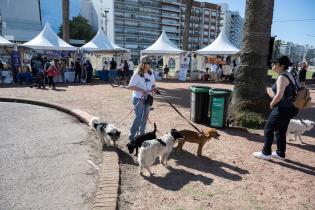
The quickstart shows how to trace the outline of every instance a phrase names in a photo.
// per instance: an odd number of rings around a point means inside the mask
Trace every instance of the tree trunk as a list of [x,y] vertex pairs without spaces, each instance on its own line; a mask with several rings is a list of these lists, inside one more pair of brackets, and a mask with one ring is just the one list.
[[273,15],[274,0],[247,0],[246,5],[244,29],[242,44],[242,48],[240,53],[241,63],[236,72],[236,81],[229,110],[229,120],[232,125],[240,126],[261,128],[264,124],[266,118],[270,111],[269,106],[270,99],[266,92],[267,82],[267,62],[269,47],[269,43],[271,32],[271,27]]
[[194,0],[187,0],[186,3],[185,21],[184,23],[183,40],[183,50],[188,51],[188,42],[189,36],[190,22],[191,12],[193,1]]
[[69,0],[62,0],[62,9],[63,23],[62,28],[63,26],[63,39],[64,41],[69,42]]

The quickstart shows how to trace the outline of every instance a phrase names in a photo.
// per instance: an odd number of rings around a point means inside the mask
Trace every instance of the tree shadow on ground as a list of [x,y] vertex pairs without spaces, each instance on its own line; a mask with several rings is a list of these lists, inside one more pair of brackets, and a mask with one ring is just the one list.
[[[242,180],[242,178],[239,174],[243,175],[249,173],[249,171],[226,163],[215,160],[212,160],[207,157],[203,156],[202,157],[198,157],[193,154],[183,150],[181,151],[175,151],[177,152],[171,154],[171,158],[175,159],[176,164],[185,166],[185,167],[204,172],[233,181],[238,181]],[[224,169],[228,169],[236,173],[230,173]]]
[[315,167],[314,167],[301,163],[291,160],[287,159],[282,162],[278,161],[269,161],[275,164],[277,164],[283,167],[285,167],[291,169],[295,171],[297,171],[310,175],[315,176]]
[[307,151],[314,152],[315,154],[315,145],[310,144],[306,144],[296,143],[298,142],[294,143],[287,142],[288,145],[302,149]]
[[161,177],[156,176],[152,176],[146,177],[148,176],[143,176],[144,179],[166,190],[177,191],[184,187],[187,184],[192,181],[197,181],[201,182],[205,185],[210,185],[213,181],[213,179],[200,175],[201,174],[196,175],[187,171],[180,169],[176,169],[169,166],[168,168],[169,172],[165,176]]
[[238,129],[231,128],[227,128],[223,130],[222,131],[226,133],[232,137],[234,136],[238,136],[244,138],[249,141],[257,142],[262,143],[264,142],[264,139],[262,135],[255,133],[251,133],[247,131]]

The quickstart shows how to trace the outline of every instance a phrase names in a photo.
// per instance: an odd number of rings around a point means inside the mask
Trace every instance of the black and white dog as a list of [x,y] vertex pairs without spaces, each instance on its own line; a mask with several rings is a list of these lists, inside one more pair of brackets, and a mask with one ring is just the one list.
[[98,138],[104,147],[104,145],[109,146],[113,143],[113,145],[116,145],[116,141],[118,141],[120,137],[121,131],[109,123],[103,122],[98,117],[94,117],[90,120],[89,125],[92,129],[96,131],[96,134]]
[[155,139],[146,141],[142,144],[138,158],[139,168],[139,174],[143,175],[142,174],[143,167],[144,168],[152,175],[150,168],[153,164],[157,157],[159,157],[160,161],[163,165],[167,166],[167,163],[168,157],[172,150],[174,145],[177,140],[184,139],[184,136],[179,132],[175,129],[172,129],[171,132],[166,134],[159,139]]
[[135,156],[139,155],[138,154],[138,148],[141,147],[142,143],[145,141],[154,139],[158,138],[156,136],[157,127],[155,123],[154,124],[154,130],[150,132],[140,135],[136,136],[134,140],[129,142],[126,146],[127,146],[130,155],[131,154],[134,152],[135,148],[136,149],[136,153]]

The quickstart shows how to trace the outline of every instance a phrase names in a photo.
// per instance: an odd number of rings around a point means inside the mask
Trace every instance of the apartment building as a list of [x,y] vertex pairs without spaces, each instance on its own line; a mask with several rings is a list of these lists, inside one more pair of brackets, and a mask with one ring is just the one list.
[[[133,58],[138,58],[141,50],[146,48],[155,42],[164,29],[167,35],[173,43],[180,47],[182,46],[182,40],[186,8],[186,0],[105,0],[81,0],[81,15],[88,19],[95,29],[102,27],[107,33],[108,38],[120,46],[131,50]],[[216,38],[220,31],[220,6],[215,4],[195,1],[193,4],[189,36],[189,50],[196,50],[208,45]]]
[[[220,5],[204,2],[194,1],[191,13],[191,20],[190,24],[188,48],[190,50],[197,50],[202,48],[212,43],[220,33],[220,27],[222,26],[221,22],[221,7]],[[186,0],[181,0],[181,22],[180,29],[181,33],[180,37],[181,45],[182,47],[182,40],[184,27],[186,8]]]
[[28,41],[36,36],[42,29],[41,23],[40,2],[39,0],[27,0],[29,1],[21,0],[10,1],[6,0],[0,0],[0,7],[2,31],[2,35],[6,38],[12,41],[21,42]]
[[281,44],[280,49],[280,53],[281,55],[285,55],[289,57],[292,62],[295,63],[303,61],[305,55],[307,51],[306,47],[302,45],[295,44],[291,42],[285,42]]
[[222,24],[224,33],[231,43],[235,46],[240,49],[241,48],[243,31],[244,20],[243,19],[239,14],[239,12],[229,10],[227,4],[221,4],[222,13],[221,14]]

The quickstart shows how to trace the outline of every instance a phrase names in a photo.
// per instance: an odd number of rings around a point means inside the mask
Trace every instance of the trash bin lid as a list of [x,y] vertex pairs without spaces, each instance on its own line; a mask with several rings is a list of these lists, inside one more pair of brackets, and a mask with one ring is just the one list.
[[214,90],[210,89],[209,91],[209,95],[219,95],[228,94],[228,92],[227,91],[219,90]]
[[192,92],[206,93],[210,92],[208,91],[211,90],[211,88],[210,87],[196,86],[192,86],[191,85],[190,90],[192,90]]

